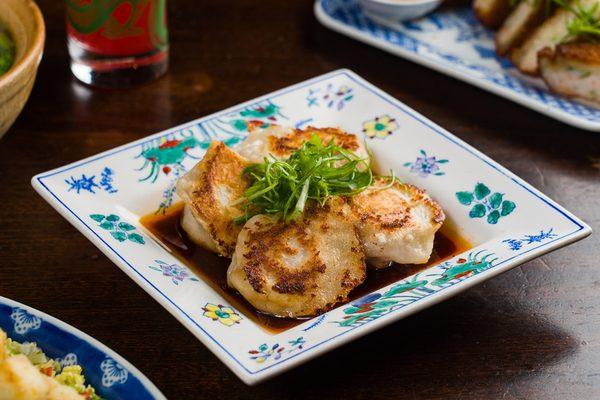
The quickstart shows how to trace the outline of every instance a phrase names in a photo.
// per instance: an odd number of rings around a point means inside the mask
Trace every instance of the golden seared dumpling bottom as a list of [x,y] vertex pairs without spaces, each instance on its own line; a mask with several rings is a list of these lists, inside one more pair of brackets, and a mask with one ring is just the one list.
[[311,316],[328,310],[337,303],[345,300],[350,291],[363,282],[366,276],[365,256],[349,208],[343,199],[337,199],[322,207],[310,207],[300,220],[287,224],[275,216],[260,215],[253,217],[245,224],[239,236],[227,277],[229,286],[235,289],[258,310],[276,316],[293,318]]
[[389,266],[391,261],[402,264],[422,264],[428,261],[432,253],[435,234],[443,223],[445,216],[439,204],[432,200],[426,192],[414,186],[397,182],[390,187],[383,189],[387,184],[386,179],[378,178],[373,188],[366,190],[351,198],[350,202],[354,213],[359,221],[358,225],[360,238],[370,267],[383,268]]

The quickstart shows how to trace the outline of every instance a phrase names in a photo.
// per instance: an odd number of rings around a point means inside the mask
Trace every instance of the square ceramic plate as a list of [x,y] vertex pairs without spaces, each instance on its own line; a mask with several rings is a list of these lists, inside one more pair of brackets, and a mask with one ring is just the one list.
[[[128,275],[173,315],[246,383],[252,384],[273,376],[345,343],[430,306],[526,261],[589,235],[591,229],[567,211],[495,162],[406,106],[349,71],[340,70],[293,86],[67,166],[35,176],[32,180],[33,187],[60,213],[88,238]],[[232,146],[244,138],[248,124],[268,125],[272,123],[294,126],[338,126],[365,139],[383,169],[392,168],[401,179],[424,188],[441,204],[449,219],[474,246],[469,251],[406,279],[394,283],[357,300],[277,334],[268,333],[242,313],[229,306],[224,298],[184,265],[149,234],[139,223],[140,217],[170,205],[174,200],[174,184],[178,176],[194,165],[212,140],[222,140]]]
[[363,13],[356,0],[317,0],[315,4],[315,14],[320,22],[331,29],[358,40],[461,80],[501,96],[563,122],[587,130],[600,131],[600,110],[589,107],[561,96],[550,93],[541,79],[529,77],[522,74],[506,59],[497,56],[494,49],[493,32],[483,27],[476,19],[470,7],[437,11],[421,19],[397,24],[393,29],[385,27],[369,20]]

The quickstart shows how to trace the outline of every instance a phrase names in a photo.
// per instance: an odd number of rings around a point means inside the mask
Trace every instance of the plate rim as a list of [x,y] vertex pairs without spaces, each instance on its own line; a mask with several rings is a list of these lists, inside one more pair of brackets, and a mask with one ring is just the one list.
[[[171,128],[159,132],[72,163],[35,175],[32,179],[32,186],[43,198],[133,280],[205,345],[213,354],[236,374],[246,384],[253,385],[316,357],[333,348],[340,346],[427,307],[442,301],[475,285],[534,258],[583,238],[591,234],[591,228],[581,220],[494,160],[395,98],[348,69],[339,69],[278,90]],[[336,335],[325,339],[315,345],[262,369],[251,371],[238,360],[230,351],[194,320],[158,288],[144,278],[122,255],[106,242],[73,211],[65,204],[41,181],[46,177],[61,173],[115,153],[120,152],[165,135],[182,128],[208,120],[222,114],[241,109],[250,105],[339,75],[345,75],[369,91],[394,105],[403,112],[470,153],[508,178],[557,211],[579,227],[576,231],[521,253],[504,261],[505,265],[500,265],[469,278],[454,285],[448,290],[440,291],[418,302],[404,307],[402,312],[374,321],[362,329],[344,331],[344,336]]]
[[[91,346],[96,348],[108,356],[116,361],[134,375],[155,399],[160,400],[168,400],[154,383],[148,378],[137,368],[125,358],[98,340],[88,334],[69,324],[59,319],[37,309],[6,297],[0,295],[0,303],[8,306],[12,308],[18,308],[26,310],[29,313],[41,318],[45,322],[55,326],[61,330],[71,334],[83,340]],[[42,342],[38,344],[41,347],[45,346]]]
[[[409,51],[385,41],[356,30],[336,20],[326,13],[322,4],[324,0],[315,0],[313,11],[318,21],[324,26],[334,31],[407,60],[426,67],[442,74],[464,82],[533,110],[565,124],[591,132],[600,132],[600,121],[596,122],[574,116],[559,109],[553,108],[502,86],[492,83],[456,69],[452,69],[447,66],[424,57],[420,57]],[[574,101],[560,95],[556,95],[567,101]]]

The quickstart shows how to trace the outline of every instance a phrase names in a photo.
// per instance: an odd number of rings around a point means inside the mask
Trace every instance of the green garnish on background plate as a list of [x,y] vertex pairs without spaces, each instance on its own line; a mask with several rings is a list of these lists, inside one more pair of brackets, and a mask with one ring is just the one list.
[[575,16],[567,24],[568,35],[561,41],[566,42],[571,42],[579,39],[590,42],[596,42],[600,41],[600,4],[596,3],[592,6],[588,8],[583,7],[577,0],[572,3],[569,3],[563,0],[554,0],[559,6],[571,12]]
[[300,216],[309,200],[315,200],[322,206],[331,196],[350,196],[358,194],[372,185],[374,176],[368,160],[332,143],[326,144],[314,134],[311,139],[305,143],[286,160],[280,160],[270,157],[260,164],[253,164],[246,168],[243,174],[250,179],[250,185],[243,196],[233,204],[241,204],[245,214],[236,219],[235,223],[244,223],[253,216],[260,214],[280,214],[287,224]]
[[12,38],[8,31],[4,27],[0,21],[0,76],[2,75],[10,69],[14,61],[15,53],[15,46]]

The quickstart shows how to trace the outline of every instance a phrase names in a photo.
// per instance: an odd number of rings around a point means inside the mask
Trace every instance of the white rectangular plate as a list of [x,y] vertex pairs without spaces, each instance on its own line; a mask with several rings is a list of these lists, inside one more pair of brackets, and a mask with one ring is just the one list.
[[[35,176],[32,180],[33,187],[59,212],[196,336],[246,383],[252,384],[273,376],[329,350],[443,300],[532,258],[585,237],[592,230],[574,216],[495,162],[406,106],[349,71],[340,70],[313,79],[64,167]],[[278,334],[268,333],[244,315],[228,306],[225,300],[149,235],[139,223],[139,218],[174,202],[173,188],[177,177],[196,163],[212,140],[222,140],[232,146],[244,138],[248,124],[268,125],[272,123],[295,126],[336,126],[361,136],[369,145],[382,168],[393,169],[401,179],[424,188],[442,205],[449,219],[475,246],[468,252],[329,312]]]
[[482,26],[476,19],[470,7],[448,10],[440,10],[418,20],[397,24],[396,29],[387,28],[368,19],[363,13],[356,0],[317,0],[315,4],[315,13],[318,20],[324,25],[340,33],[461,80],[501,96],[563,122],[586,130],[600,131],[600,110],[582,104],[550,92],[541,79],[529,77],[522,74],[506,59],[497,56],[494,49],[493,32]]

